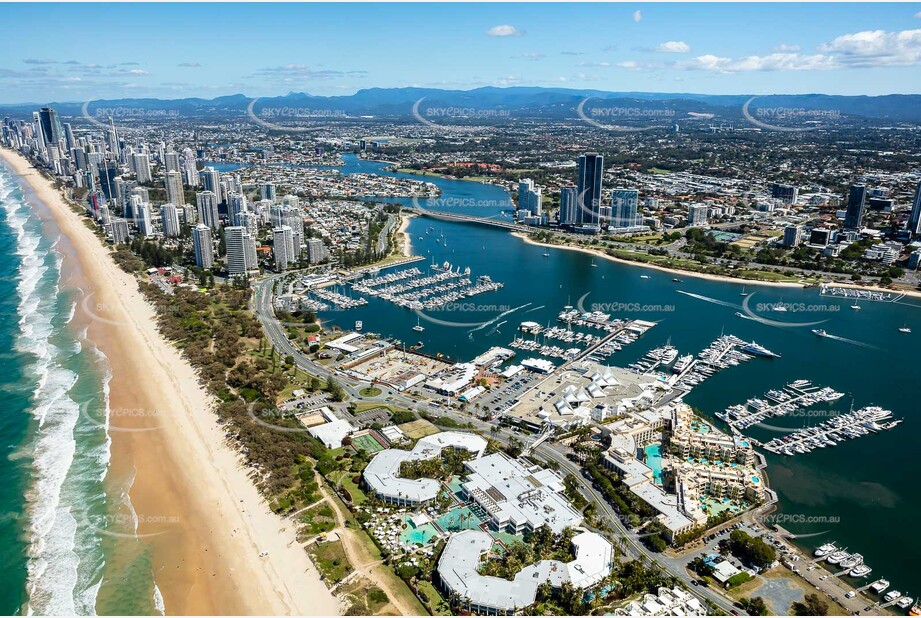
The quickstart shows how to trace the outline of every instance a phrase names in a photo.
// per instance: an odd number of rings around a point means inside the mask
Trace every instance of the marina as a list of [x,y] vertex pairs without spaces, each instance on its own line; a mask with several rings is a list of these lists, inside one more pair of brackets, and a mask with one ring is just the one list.
[[356,292],[388,301],[398,306],[416,310],[442,308],[452,302],[501,289],[503,284],[492,280],[488,275],[482,275],[476,278],[475,283],[471,281],[471,268],[455,268],[446,260],[441,266],[433,262],[429,268],[435,273],[424,277],[422,271],[415,267],[352,282],[352,289]]
[[764,395],[764,399],[758,398],[749,398],[745,404],[730,406],[725,412],[715,414],[737,431],[750,427],[761,422],[767,418],[783,416],[818,403],[835,401],[843,397],[844,393],[838,392],[828,387],[821,387],[815,386],[808,380],[801,379],[790,383],[779,389],[770,390]]
[[889,420],[892,416],[891,411],[875,406],[869,406],[858,410],[838,415],[815,426],[801,429],[784,436],[773,439],[763,445],[764,449],[776,454],[791,456],[808,453],[816,449],[836,446],[844,441],[891,429],[901,423],[901,419]]

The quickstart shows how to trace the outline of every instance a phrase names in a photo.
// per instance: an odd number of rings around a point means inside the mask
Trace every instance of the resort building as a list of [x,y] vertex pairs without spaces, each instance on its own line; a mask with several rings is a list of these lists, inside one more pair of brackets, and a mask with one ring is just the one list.
[[401,462],[435,459],[440,456],[443,449],[449,447],[462,450],[472,454],[474,458],[479,458],[486,449],[487,443],[485,439],[475,434],[459,432],[443,432],[422,438],[418,441],[412,451],[390,449],[379,452],[366,467],[363,473],[364,482],[375,496],[384,501],[399,506],[418,506],[434,500],[441,489],[441,483],[434,479],[407,479],[399,477]]
[[479,574],[479,566],[484,556],[489,554],[494,542],[488,533],[478,530],[466,530],[450,537],[438,562],[437,573],[440,584],[450,594],[457,595],[468,610],[479,614],[510,615],[522,610],[535,602],[539,586],[545,582],[557,588],[569,581],[576,589],[586,589],[601,582],[611,571],[614,547],[598,533],[586,532],[577,535],[572,539],[575,559],[567,563],[554,560],[544,560],[528,566],[517,573],[513,581]]
[[707,610],[698,599],[682,588],[676,586],[673,588],[659,587],[657,596],[650,593],[645,594],[641,600],[632,601],[627,605],[614,611],[614,616],[707,616]]
[[518,533],[535,530],[546,524],[553,532],[558,533],[568,527],[578,526],[583,520],[581,513],[572,507],[564,494],[564,485],[562,479],[555,471],[537,466],[526,467],[518,460],[512,459],[503,453],[497,453],[465,463],[469,473],[461,486],[466,496],[478,505],[487,515],[493,528],[497,530]]
[[[617,472],[631,491],[659,513],[657,519],[662,525],[669,540],[698,526],[705,525],[712,514],[705,505],[733,500],[760,501],[763,496],[763,483],[754,465],[755,457],[752,447],[745,439],[726,435],[696,418],[688,405],[679,403],[654,410],[631,414],[622,420],[600,427],[611,439],[611,448],[601,457],[604,466]],[[662,470],[667,468],[674,480],[674,493],[666,491]],[[672,457],[662,451],[667,436]]]

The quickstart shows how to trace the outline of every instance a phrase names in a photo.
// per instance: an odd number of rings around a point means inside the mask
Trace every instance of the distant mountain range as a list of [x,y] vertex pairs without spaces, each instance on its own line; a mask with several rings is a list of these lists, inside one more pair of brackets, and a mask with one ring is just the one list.
[[[468,91],[425,88],[373,88],[360,90],[352,95],[326,97],[300,93],[258,99],[256,111],[271,108],[289,108],[352,116],[370,116],[395,119],[411,117],[414,105],[422,98],[421,109],[442,108],[500,111],[514,117],[572,118],[579,103],[589,96],[586,107],[615,106],[644,109],[667,109],[675,112],[677,119],[690,113],[711,114],[728,121],[742,119],[742,106],[754,95],[713,95],[686,93],[617,92],[533,87],[484,87]],[[751,105],[751,111],[782,108],[825,112],[880,121],[921,123],[921,95],[842,96],[838,95],[805,94],[758,96]],[[133,110],[163,110],[190,116],[241,116],[253,99],[241,93],[209,99],[195,98],[175,99],[131,98],[91,101],[89,109],[91,113],[99,108],[121,108]],[[52,102],[40,104],[0,104],[0,114],[24,118],[40,106],[52,106],[63,116],[81,115],[84,102]]]

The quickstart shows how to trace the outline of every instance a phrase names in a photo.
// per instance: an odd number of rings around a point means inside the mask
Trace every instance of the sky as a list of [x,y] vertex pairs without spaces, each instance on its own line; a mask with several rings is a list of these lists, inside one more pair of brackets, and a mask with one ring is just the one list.
[[336,4],[3,4],[4,45],[0,46],[0,103],[71,101],[131,97],[182,98],[243,94],[257,98],[301,91],[317,95],[347,95],[366,88],[415,86],[465,90],[485,86],[536,86],[602,90],[726,94],[814,93],[857,95],[917,93],[921,90],[921,3],[794,3],[772,4],[717,3],[711,4],[630,3],[608,4]]

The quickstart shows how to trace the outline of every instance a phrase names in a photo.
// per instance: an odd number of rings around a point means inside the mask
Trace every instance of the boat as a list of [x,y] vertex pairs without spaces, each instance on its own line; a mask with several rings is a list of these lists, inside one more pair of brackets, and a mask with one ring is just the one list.
[[780,357],[781,355],[773,352],[753,341],[740,348],[742,351],[751,353],[760,356],[770,358]]
[[746,288],[743,286],[743,290],[741,291],[740,296],[746,296],[749,294],[746,292]]
[[865,564],[860,564],[853,568],[848,574],[852,577],[865,577],[873,570]]
[[360,319],[355,322],[355,331],[360,333],[363,327],[363,323]]
[[856,300],[854,304],[850,306],[851,309],[856,310],[860,310],[861,308],[857,302],[856,303]]
[[641,275],[640,278],[643,279],[650,279],[650,276],[646,275]]
[[880,594],[888,588],[891,583],[887,580],[883,578],[877,580],[870,585],[871,590],[878,594]]
[[[836,552],[829,555],[826,559],[829,564],[837,565],[838,564],[849,557],[849,554],[844,550],[840,550]],[[821,443],[819,443],[820,446],[825,446]]]
[[777,312],[786,312],[788,311],[786,307],[781,303],[783,302],[780,302],[772,306],[772,311]]
[[425,328],[424,326],[423,328],[419,322],[419,318],[417,315],[417,325],[413,326],[411,330],[418,332],[422,332],[426,329]]
[[903,609],[908,609],[912,604],[914,600],[913,598],[908,596],[904,596],[897,601],[896,605]]
[[597,267],[597,265],[594,260],[593,258],[591,262],[591,267]]
[[682,282],[682,280],[678,278],[673,278],[672,281],[675,282]]
[[916,604],[911,607],[908,614],[910,616],[921,616],[921,605]]
[[900,591],[894,590],[887,593],[884,597],[884,602],[889,602],[894,601],[902,596]]
[[550,254],[548,253],[542,253],[543,257],[550,257]]
[[826,543],[815,550],[814,555],[817,557],[823,557],[838,550],[834,542],[830,543]]
[[912,333],[911,328],[906,325],[908,324],[906,324],[902,326],[904,327],[898,328],[899,332],[906,333]]
[[823,329],[812,329],[812,333],[818,336],[823,337],[827,337],[828,335],[827,331]]
[[840,562],[840,567],[845,570],[851,569],[863,563],[863,557],[860,553],[855,553]]

